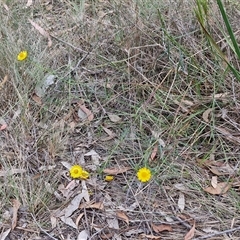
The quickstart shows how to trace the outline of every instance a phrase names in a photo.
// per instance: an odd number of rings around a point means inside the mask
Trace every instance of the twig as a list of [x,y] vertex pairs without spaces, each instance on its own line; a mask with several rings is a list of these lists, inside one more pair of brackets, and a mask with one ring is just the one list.
[[211,234],[196,238],[193,239],[196,240],[209,239],[209,238],[224,234],[230,233],[236,231],[240,230],[240,227],[235,227],[237,228],[234,228],[226,230]]

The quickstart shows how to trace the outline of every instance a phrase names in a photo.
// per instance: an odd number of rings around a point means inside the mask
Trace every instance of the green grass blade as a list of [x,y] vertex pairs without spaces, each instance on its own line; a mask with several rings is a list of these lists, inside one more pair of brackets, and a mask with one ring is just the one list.
[[222,16],[225,24],[227,28],[228,32],[234,47],[235,51],[235,52],[240,60],[240,49],[237,42],[233,32],[232,28],[230,24],[225,10],[221,1],[222,0],[217,0],[217,3],[218,5]]

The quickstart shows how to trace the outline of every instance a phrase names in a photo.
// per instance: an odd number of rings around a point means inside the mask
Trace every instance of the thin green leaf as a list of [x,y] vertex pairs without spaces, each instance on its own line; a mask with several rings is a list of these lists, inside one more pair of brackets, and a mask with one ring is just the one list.
[[222,16],[227,29],[232,42],[235,50],[235,52],[237,55],[240,60],[240,49],[237,42],[233,32],[232,28],[230,24],[225,10],[221,1],[222,0],[217,0],[217,3],[218,5]]

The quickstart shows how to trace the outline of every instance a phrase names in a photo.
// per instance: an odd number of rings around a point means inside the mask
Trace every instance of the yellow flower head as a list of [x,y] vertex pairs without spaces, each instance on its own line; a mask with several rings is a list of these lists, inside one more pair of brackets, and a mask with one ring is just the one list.
[[138,180],[142,182],[148,182],[151,178],[151,173],[150,169],[149,169],[145,167],[140,169],[139,169],[137,173]]
[[70,171],[70,176],[73,178],[80,178],[81,175],[83,170],[81,166],[77,165],[75,165],[71,167],[69,171]]
[[28,52],[26,51],[22,51],[18,54],[17,59],[18,61],[22,61],[26,59],[28,55]]
[[89,174],[90,175],[87,171],[83,170],[81,176],[80,177],[81,179],[85,179],[89,178]]
[[109,182],[113,180],[115,178],[113,177],[114,176],[108,175],[104,178],[106,179],[104,180]]
[[69,171],[70,172],[70,176],[75,179],[79,179],[77,178],[83,179],[87,179],[89,177],[89,173],[87,171],[83,170],[81,166],[77,165],[75,165],[71,167]]

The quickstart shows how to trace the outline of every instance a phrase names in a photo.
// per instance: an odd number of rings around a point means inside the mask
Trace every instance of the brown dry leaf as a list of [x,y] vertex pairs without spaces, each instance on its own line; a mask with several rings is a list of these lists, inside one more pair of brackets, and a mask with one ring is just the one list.
[[124,221],[129,225],[129,219],[127,215],[122,211],[116,211],[116,214],[118,218]]
[[193,225],[193,226],[186,235],[185,234],[184,240],[190,240],[194,237],[195,229],[195,219]]
[[152,223],[151,226],[154,232],[159,233],[163,231],[172,231],[172,229],[171,225],[164,224],[156,225]]
[[204,112],[202,116],[203,120],[208,123],[210,122],[209,119],[209,114],[215,109],[211,108],[209,109],[208,109],[205,111]]
[[108,114],[109,119],[113,122],[116,123],[120,122],[122,119],[118,116],[114,114]]
[[104,207],[103,202],[97,202],[90,205],[87,205],[86,208],[90,208],[97,209],[101,210],[105,208]]
[[46,31],[40,26],[36,23],[34,22],[30,19],[28,19],[31,24],[40,34],[48,39],[48,47],[51,47],[52,45],[52,41],[49,33]]
[[141,236],[149,239],[161,239],[160,236],[156,236],[152,235],[141,234]]
[[217,178],[217,176],[213,176],[211,180],[211,184],[213,188],[217,188],[217,183],[218,185],[217,181],[218,183]]
[[[86,117],[89,121],[92,121],[94,119],[94,115],[93,114],[90,110],[86,108],[85,104],[81,104],[81,106],[79,103],[79,109],[87,116],[83,119],[83,118],[79,116],[80,115],[80,111],[78,111],[78,115],[82,120],[85,120]],[[82,114],[81,115],[82,117]]]
[[226,139],[234,143],[239,145],[240,143],[240,138],[238,137],[233,136],[233,134],[227,130],[223,128],[219,127],[215,127],[216,130],[225,136]]
[[224,182],[220,182],[219,184],[218,182],[216,188],[215,188],[211,186],[211,187],[204,188],[203,190],[211,194],[215,195],[224,194],[230,189],[231,185],[230,183]]
[[123,167],[119,168],[107,168],[103,170],[103,174],[104,173],[111,175],[115,175],[123,173],[131,169],[131,167]]
[[8,80],[8,75],[5,75],[4,79],[2,79],[4,80],[0,82],[0,91],[2,89],[4,85]]
[[115,136],[116,138],[116,134],[114,132],[107,128],[103,126],[102,127],[103,129],[109,136],[100,140],[104,141],[108,141],[114,138]]
[[32,98],[37,104],[42,105],[42,101],[41,97],[40,97],[35,93],[33,93]]
[[209,167],[209,170],[213,173],[218,176],[229,175],[233,175],[234,173],[234,169],[227,163],[225,164],[220,165],[217,167],[218,166],[213,166]]
[[101,237],[101,239],[112,239],[112,238],[114,234],[115,233],[109,233],[100,235]]
[[182,98],[181,103],[185,103],[184,104],[191,107],[195,105],[194,104],[193,102],[188,100],[183,99]]
[[154,146],[154,147],[149,160],[150,160],[151,163],[155,158],[157,154],[158,150],[158,144],[157,142]]
[[186,107],[184,105],[181,100],[181,102],[180,102],[177,100],[173,100],[173,102],[179,106],[181,108],[182,112],[188,113],[189,111],[190,110]]
[[17,223],[17,216],[18,210],[21,204],[20,203],[17,199],[13,199],[13,212],[12,223],[11,228],[12,230],[16,227]]

